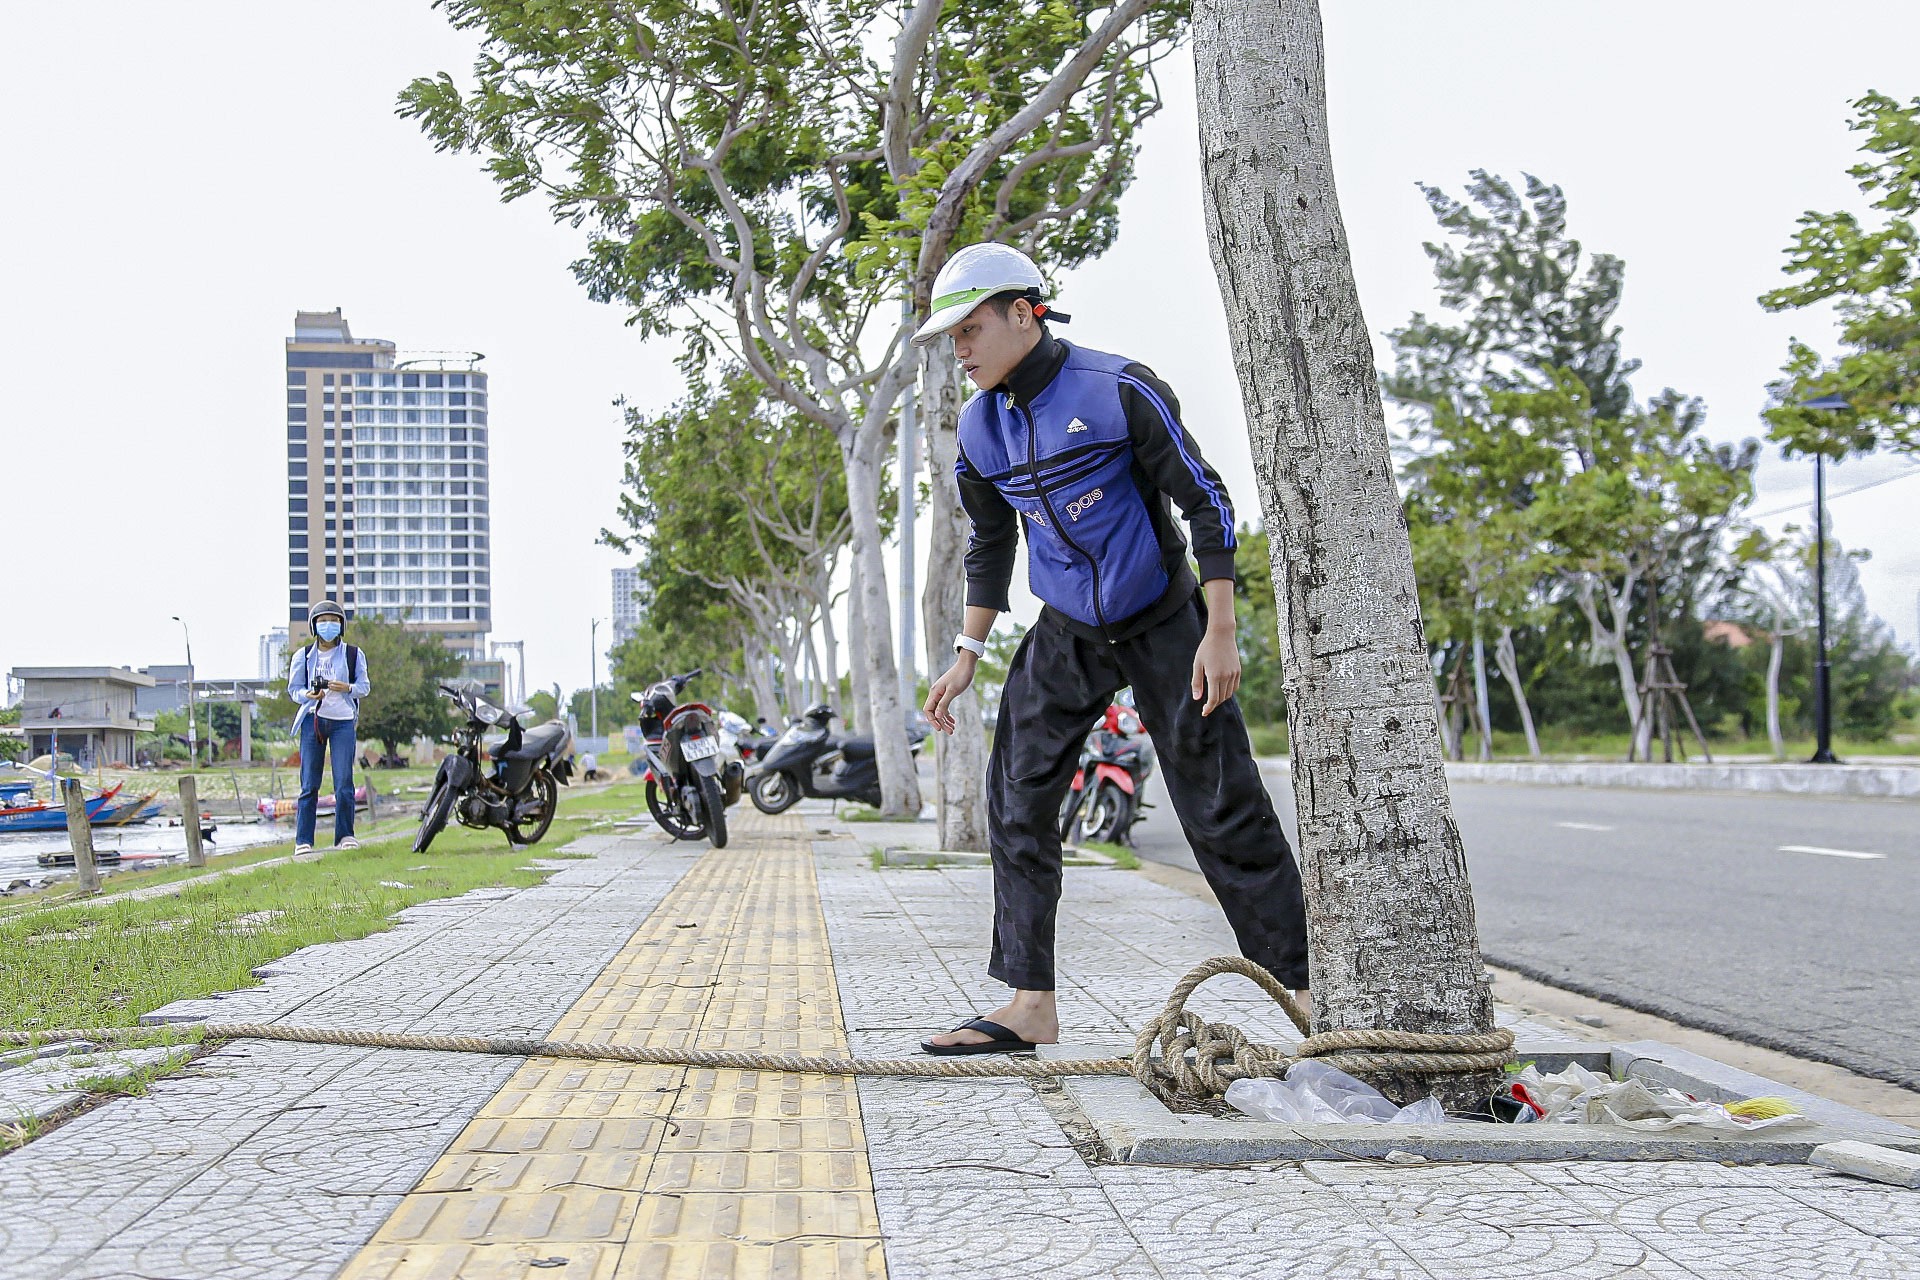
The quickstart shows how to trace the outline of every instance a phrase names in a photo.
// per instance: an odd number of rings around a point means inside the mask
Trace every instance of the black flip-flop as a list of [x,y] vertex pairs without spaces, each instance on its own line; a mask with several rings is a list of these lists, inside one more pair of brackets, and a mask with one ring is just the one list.
[[992,1038],[984,1042],[976,1043],[935,1044],[930,1041],[921,1041],[921,1048],[926,1053],[939,1056],[954,1056],[1031,1051],[1036,1048],[1035,1044],[1022,1039],[1005,1026],[984,1018],[973,1018],[953,1030],[975,1030]]

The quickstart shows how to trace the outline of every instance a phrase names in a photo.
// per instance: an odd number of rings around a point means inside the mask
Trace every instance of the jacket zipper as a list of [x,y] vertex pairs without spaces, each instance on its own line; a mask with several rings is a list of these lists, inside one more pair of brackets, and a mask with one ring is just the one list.
[[1014,401],[1010,393],[1008,403],[1025,417],[1028,433],[1028,463],[1029,473],[1041,501],[1055,530],[1070,549],[1087,561],[1091,572],[1093,588],[1093,607],[1101,631],[1110,645],[1116,643],[1109,629],[1101,603],[1100,577],[1097,561],[1071,538],[1053,505],[1037,469],[1036,428],[1030,410]]

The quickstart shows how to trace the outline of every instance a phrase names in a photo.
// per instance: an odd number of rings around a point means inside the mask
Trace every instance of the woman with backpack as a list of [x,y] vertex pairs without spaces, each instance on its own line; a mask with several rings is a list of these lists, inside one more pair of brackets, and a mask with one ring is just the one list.
[[301,789],[297,800],[295,856],[313,852],[323,754],[331,756],[335,796],[335,848],[352,849],[361,847],[353,834],[355,803],[352,771],[355,754],[358,705],[371,689],[362,651],[341,641],[345,618],[339,604],[324,599],[311,607],[308,617],[316,640],[296,652],[291,659],[287,685],[289,694],[300,704],[294,725],[301,757]]

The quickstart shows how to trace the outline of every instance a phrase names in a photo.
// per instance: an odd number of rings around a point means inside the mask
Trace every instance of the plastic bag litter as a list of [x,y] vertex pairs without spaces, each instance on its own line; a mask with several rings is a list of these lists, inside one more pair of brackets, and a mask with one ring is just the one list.
[[1227,1103],[1257,1119],[1289,1123],[1364,1123],[1429,1124],[1445,1122],[1446,1116],[1438,1100],[1426,1098],[1401,1108],[1375,1089],[1347,1073],[1323,1063],[1308,1061],[1295,1064],[1282,1079],[1263,1078],[1234,1081],[1225,1093]]
[[1694,1127],[1724,1132],[1739,1132],[1812,1123],[1804,1114],[1790,1113],[1754,1118],[1736,1114],[1719,1103],[1697,1101],[1674,1089],[1650,1085],[1639,1079],[1615,1081],[1572,1063],[1562,1072],[1542,1076],[1531,1064],[1512,1079],[1546,1112],[1540,1119],[1554,1123],[1606,1125],[1648,1132]]

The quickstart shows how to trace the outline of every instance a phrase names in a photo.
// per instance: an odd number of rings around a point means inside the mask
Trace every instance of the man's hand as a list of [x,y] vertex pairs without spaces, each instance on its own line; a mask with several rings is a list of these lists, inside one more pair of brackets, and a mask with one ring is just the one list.
[[1210,626],[1196,652],[1191,679],[1191,692],[1194,700],[1205,699],[1202,715],[1206,716],[1236,693],[1241,677],[1241,663],[1233,630]]
[[351,691],[351,686],[345,682],[337,681],[330,681],[327,686],[331,691],[339,693],[347,693]]
[[923,710],[935,728],[950,735],[956,729],[956,722],[950,710],[951,704],[970,687],[978,660],[977,656],[969,651],[962,650],[956,656],[955,662],[941,677],[932,684]]

